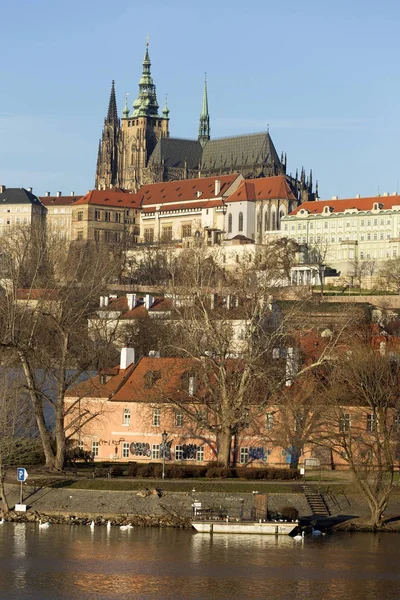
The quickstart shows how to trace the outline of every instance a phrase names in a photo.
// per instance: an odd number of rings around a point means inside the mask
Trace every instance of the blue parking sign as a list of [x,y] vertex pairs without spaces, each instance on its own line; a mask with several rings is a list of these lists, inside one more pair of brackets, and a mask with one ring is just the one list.
[[17,480],[20,482],[25,482],[28,476],[28,474],[25,468],[17,468]]

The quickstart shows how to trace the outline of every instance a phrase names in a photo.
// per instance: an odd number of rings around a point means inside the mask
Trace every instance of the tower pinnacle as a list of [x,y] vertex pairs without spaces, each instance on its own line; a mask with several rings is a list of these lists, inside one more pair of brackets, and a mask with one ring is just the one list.
[[205,76],[203,93],[202,108],[199,121],[199,130],[198,139],[203,148],[207,142],[210,138],[210,126],[209,122],[208,101],[207,88],[206,73]]
[[139,94],[133,104],[133,110],[132,117],[143,116],[158,116],[158,110],[159,106],[157,101],[156,92],[156,87],[151,76],[151,63],[148,48],[148,39],[146,42],[146,49],[143,62],[142,75],[139,81]]
[[118,115],[116,99],[115,90],[115,83],[113,79],[112,81],[112,85],[110,95],[108,110],[106,121],[109,124],[118,124]]

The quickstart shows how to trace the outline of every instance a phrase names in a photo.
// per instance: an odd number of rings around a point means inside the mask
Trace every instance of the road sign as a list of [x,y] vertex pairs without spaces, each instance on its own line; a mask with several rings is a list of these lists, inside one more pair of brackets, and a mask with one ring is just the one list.
[[17,468],[17,480],[20,482],[25,482],[28,477],[28,473],[26,469],[24,468]]

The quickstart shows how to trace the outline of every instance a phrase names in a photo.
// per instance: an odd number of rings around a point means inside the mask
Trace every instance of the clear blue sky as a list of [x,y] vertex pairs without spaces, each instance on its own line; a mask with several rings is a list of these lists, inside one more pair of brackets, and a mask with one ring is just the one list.
[[38,195],[54,191],[84,193],[93,186],[98,143],[108,103],[111,80],[115,79],[120,112],[127,92],[131,104],[136,96],[146,38],[149,34],[152,69],[160,106],[168,93],[171,136],[196,138],[204,75],[207,71],[212,138],[266,130],[268,124],[276,149],[288,153],[288,171],[311,167],[322,197],[364,195],[400,191],[400,166],[398,142],[400,131],[399,1],[341,0],[270,1],[204,0],[128,0],[116,3],[109,0],[70,0],[64,3],[51,0],[0,0],[1,26],[0,133],[0,183],[10,187],[31,186]]

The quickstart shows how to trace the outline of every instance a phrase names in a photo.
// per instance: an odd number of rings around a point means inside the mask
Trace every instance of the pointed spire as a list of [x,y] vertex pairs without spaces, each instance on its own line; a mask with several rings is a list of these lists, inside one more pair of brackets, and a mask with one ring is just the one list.
[[108,111],[106,119],[106,122],[111,124],[114,123],[118,123],[118,115],[116,99],[115,90],[115,83],[113,79],[112,81],[112,85],[110,95]]
[[209,122],[208,101],[207,88],[206,73],[205,76],[203,93],[202,108],[199,121],[199,130],[198,139],[203,148],[207,142],[210,138],[210,126]]
[[162,111],[164,118],[168,119],[169,117],[169,111],[170,113],[167,103],[168,97],[166,94],[164,107]]
[[129,113],[128,100],[129,93],[126,93],[125,99],[125,103],[124,108],[122,112],[123,112],[123,118],[127,118],[129,117]]
[[309,191],[311,194],[312,190],[313,184],[312,169],[310,169],[309,182]]
[[132,117],[143,116],[158,116],[158,110],[159,106],[157,101],[156,92],[156,87],[151,76],[151,63],[148,49],[149,43],[147,38],[146,43],[146,49],[142,67],[142,75],[139,81],[139,94],[133,104],[133,110]]

